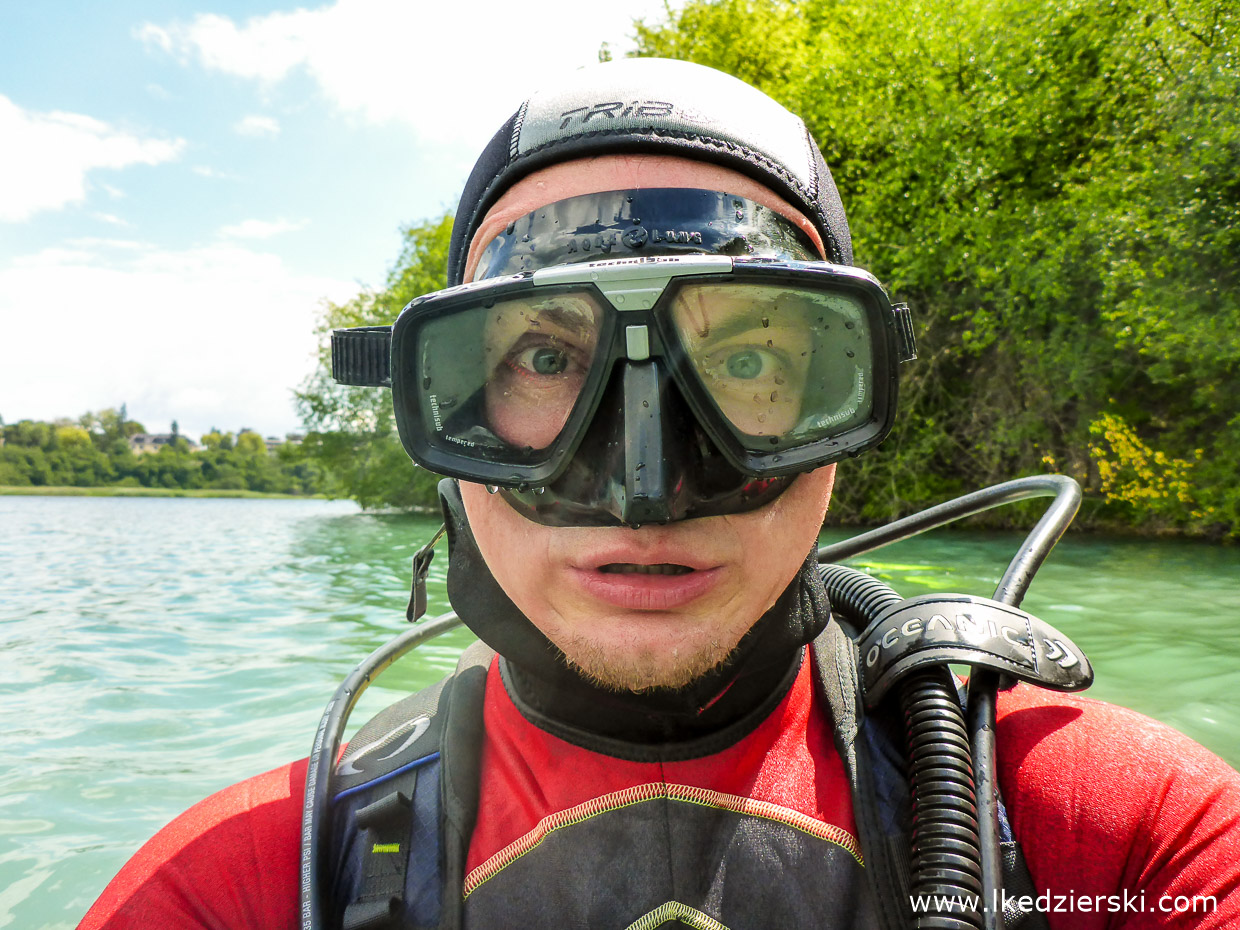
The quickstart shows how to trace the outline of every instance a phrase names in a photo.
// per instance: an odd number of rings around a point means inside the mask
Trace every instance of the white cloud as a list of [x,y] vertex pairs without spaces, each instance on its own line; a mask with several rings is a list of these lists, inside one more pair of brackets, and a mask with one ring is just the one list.
[[84,115],[62,112],[36,113],[23,109],[4,96],[0,96],[0,175],[0,222],[21,222],[42,211],[58,209],[86,198],[88,173],[98,169],[118,169],[140,164],[155,165],[177,158],[186,144],[182,139],[143,138]]
[[239,180],[239,176],[220,171],[207,165],[195,165],[190,168],[193,173],[202,177],[234,181]]
[[233,126],[234,131],[241,135],[259,137],[276,137],[280,131],[280,123],[272,117],[256,115],[248,115]]
[[290,392],[312,370],[315,342],[312,330],[322,298],[343,301],[358,291],[356,283],[292,272],[277,256],[227,244],[176,252],[126,240],[78,239],[65,248],[29,254],[0,264],[0,319],[5,320],[5,362],[0,367],[0,412],[9,422],[21,418],[50,419],[128,403],[130,413],[154,430],[167,430],[174,417],[185,434],[196,436],[214,424],[227,429],[247,424],[267,434],[281,434],[297,425]]
[[255,17],[240,23],[218,14],[201,14],[189,21],[165,25],[143,24],[134,34],[148,45],[203,67],[273,85],[299,71],[309,75],[338,110],[359,114],[374,122],[400,121],[415,127],[422,137],[436,141],[477,143],[487,138],[533,88],[570,68],[594,62],[604,40],[617,55],[626,49],[634,18],[663,18],[663,0],[647,0],[591,6],[587,15],[565,8],[561,0],[475,0],[467,5],[406,0],[339,0],[331,5]]
[[103,222],[113,225],[125,227],[130,225],[127,221],[113,214],[99,212],[93,214],[94,218]]
[[255,219],[248,219],[238,223],[221,228],[220,235],[231,238],[254,239],[266,239],[287,232],[294,231],[304,228],[309,222],[305,220],[294,222],[282,218],[274,221],[266,221]]

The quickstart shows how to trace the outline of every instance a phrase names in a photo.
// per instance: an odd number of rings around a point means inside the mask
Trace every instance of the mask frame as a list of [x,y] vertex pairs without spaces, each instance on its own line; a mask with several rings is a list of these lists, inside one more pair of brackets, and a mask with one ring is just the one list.
[[[822,262],[784,261],[714,255],[636,257],[564,265],[452,287],[415,299],[400,314],[390,333],[390,368],[396,418],[402,444],[415,462],[443,475],[521,491],[547,486],[564,472],[590,426],[616,367],[656,362],[665,367],[704,432],[739,473],[768,479],[801,473],[860,453],[882,442],[894,423],[898,388],[897,365],[916,356],[907,306],[891,304],[878,281],[861,269]],[[722,419],[676,335],[666,306],[678,288],[697,282],[723,283],[736,281],[846,294],[863,308],[873,348],[869,394],[872,410],[865,422],[835,435],[766,452],[746,446]],[[562,289],[590,292],[603,310],[595,353],[577,400],[554,442],[521,460],[493,461],[471,454],[468,442],[450,441],[425,425],[421,337],[427,325],[486,303],[523,296],[541,297]],[[374,348],[381,351],[382,331],[372,327],[364,333]],[[371,360],[371,379],[379,367]]]

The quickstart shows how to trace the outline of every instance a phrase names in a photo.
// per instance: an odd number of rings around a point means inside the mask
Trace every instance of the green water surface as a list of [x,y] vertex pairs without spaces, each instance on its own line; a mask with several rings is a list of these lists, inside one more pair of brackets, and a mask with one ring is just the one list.
[[[0,733],[0,927],[72,928],[117,869],[158,828],[195,801],[235,781],[306,754],[325,701],[356,661],[402,629],[411,555],[438,525],[427,519],[362,514],[349,503],[317,501],[0,497],[0,692],[7,712]],[[1240,763],[1240,550],[1199,544],[1070,538],[1061,543],[1030,589],[1024,606],[1065,632],[1090,655],[1098,675],[1091,695],[1138,709],[1180,729],[1236,765]],[[942,531],[862,557],[855,562],[908,595],[944,591],[990,595],[1020,540],[1019,536]],[[354,722],[449,671],[470,635],[457,630],[398,664],[363,699]],[[431,569],[431,614],[446,610],[442,557]],[[824,542],[848,535],[829,531]]]

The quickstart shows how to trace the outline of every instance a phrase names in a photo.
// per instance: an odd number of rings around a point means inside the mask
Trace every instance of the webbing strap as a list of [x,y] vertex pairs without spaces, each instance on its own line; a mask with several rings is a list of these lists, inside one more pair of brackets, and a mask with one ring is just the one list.
[[408,844],[412,819],[410,798],[396,790],[358,811],[357,818],[358,826],[365,831],[364,859],[359,896],[346,908],[343,919],[343,930],[383,930],[394,925],[402,914],[405,878],[409,854]]
[[1002,883],[1004,891],[1003,916],[1005,930],[1050,930],[1047,915],[1033,907],[1024,910],[1019,902],[1022,897],[1031,902],[1039,896],[1019,845],[1014,839],[1001,843]]

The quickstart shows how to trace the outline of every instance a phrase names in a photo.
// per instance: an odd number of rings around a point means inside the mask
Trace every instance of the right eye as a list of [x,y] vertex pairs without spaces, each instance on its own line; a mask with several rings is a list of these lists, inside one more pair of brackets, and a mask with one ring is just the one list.
[[569,361],[567,352],[563,350],[546,346],[537,346],[524,349],[511,356],[508,362],[510,366],[541,376],[552,376],[562,374],[568,367]]

